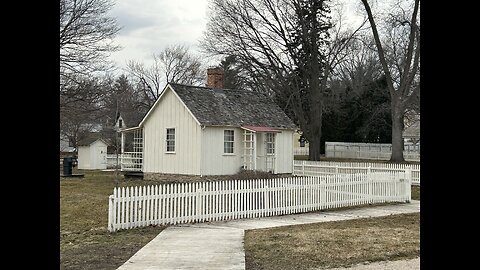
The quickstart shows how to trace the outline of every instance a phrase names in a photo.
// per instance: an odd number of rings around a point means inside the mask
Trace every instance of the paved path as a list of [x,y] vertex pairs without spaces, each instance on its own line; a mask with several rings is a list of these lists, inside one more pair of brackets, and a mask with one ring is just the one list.
[[219,269],[245,269],[245,257],[243,244],[244,230],[293,225],[352,219],[359,218],[384,216],[395,214],[420,212],[420,201],[413,201],[410,203],[369,207],[345,210],[299,214],[280,216],[205,223],[178,225],[168,227],[135,254],[117,270],[187,269],[208,269],[212,270]]
[[360,264],[345,268],[331,268],[327,270],[379,270],[377,269],[386,270],[420,270],[420,258],[418,258],[407,260],[387,261],[375,262],[367,264]]

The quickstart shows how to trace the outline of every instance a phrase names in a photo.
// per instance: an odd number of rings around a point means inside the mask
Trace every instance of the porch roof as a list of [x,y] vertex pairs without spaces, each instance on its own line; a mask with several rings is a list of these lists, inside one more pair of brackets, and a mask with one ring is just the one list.
[[122,133],[125,132],[129,132],[137,130],[143,128],[139,126],[135,126],[135,127],[126,128],[122,129],[121,129],[118,131]]
[[282,132],[278,129],[273,128],[269,127],[255,126],[241,126],[241,128],[252,132],[263,132],[276,133],[280,133]]

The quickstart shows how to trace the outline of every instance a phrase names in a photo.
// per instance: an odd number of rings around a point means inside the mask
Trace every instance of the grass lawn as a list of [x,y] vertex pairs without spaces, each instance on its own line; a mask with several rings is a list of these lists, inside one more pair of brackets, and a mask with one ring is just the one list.
[[[245,257],[247,270],[292,269],[298,270],[307,269],[319,269],[350,266],[358,263],[388,260],[408,259],[420,256],[420,213],[413,213],[381,217],[300,225],[288,226],[267,229],[247,230],[245,234]],[[412,200],[420,200],[420,186],[412,186]],[[351,208],[366,207],[364,206],[357,206]],[[329,208],[329,212],[335,210]]]
[[420,200],[420,186],[413,186],[412,184],[411,189],[411,196],[412,200]]
[[[116,269],[142,247],[162,231],[163,227],[159,226],[127,230],[111,233],[107,231],[108,213],[108,196],[112,194],[115,184],[113,172],[87,171],[81,171],[74,169],[74,174],[79,173],[85,174],[85,178],[66,178],[60,177],[60,269]],[[125,186],[145,184],[145,181],[128,181],[122,180],[118,182],[118,186]]]
[[298,270],[305,269],[321,269],[337,267],[344,267],[368,261],[376,261],[406,259],[418,257],[420,253],[419,221],[420,213],[371,218],[280,227],[267,229],[247,230],[245,236],[246,270],[265,269],[281,269],[285,270],[294,269]]

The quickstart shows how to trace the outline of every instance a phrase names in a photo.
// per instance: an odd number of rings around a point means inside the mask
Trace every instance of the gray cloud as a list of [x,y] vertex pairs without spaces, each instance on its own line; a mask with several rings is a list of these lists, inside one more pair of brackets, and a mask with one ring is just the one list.
[[133,31],[147,27],[155,24],[155,19],[153,18],[141,16],[131,11],[125,10],[118,10],[112,15],[116,17],[118,23],[122,28],[119,35],[129,35]]

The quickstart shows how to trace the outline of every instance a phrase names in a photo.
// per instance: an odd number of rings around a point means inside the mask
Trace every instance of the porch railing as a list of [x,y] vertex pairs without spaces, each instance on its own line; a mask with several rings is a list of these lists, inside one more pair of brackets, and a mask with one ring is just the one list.
[[139,152],[124,152],[121,156],[121,170],[124,171],[142,171],[143,167],[143,153]]

